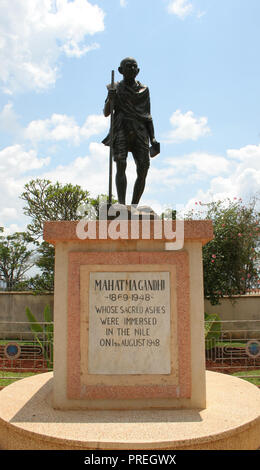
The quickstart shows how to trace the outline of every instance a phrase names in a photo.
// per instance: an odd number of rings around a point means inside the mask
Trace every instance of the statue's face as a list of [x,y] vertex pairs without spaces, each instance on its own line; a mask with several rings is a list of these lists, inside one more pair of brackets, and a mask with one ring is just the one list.
[[139,72],[139,69],[136,61],[134,60],[129,60],[125,62],[124,62],[119,71],[123,74],[124,78],[128,79],[132,79],[136,77]]

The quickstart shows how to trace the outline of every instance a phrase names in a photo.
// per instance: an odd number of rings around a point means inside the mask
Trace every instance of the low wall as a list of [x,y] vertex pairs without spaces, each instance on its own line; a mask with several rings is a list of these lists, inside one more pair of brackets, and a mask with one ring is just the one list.
[[233,302],[228,298],[223,298],[220,305],[212,306],[208,300],[205,300],[204,304],[206,313],[217,313],[222,321],[222,331],[232,330],[231,338],[260,338],[260,295],[246,295],[235,297]]
[[[47,303],[50,307],[53,315],[53,294],[41,294],[36,295],[30,292],[0,292],[0,339],[22,339],[21,334],[24,332],[31,332],[29,325],[20,324],[19,326],[16,322],[29,322],[25,311],[27,306],[39,322],[44,322],[43,312]],[[26,333],[26,339],[29,339],[29,335]]]

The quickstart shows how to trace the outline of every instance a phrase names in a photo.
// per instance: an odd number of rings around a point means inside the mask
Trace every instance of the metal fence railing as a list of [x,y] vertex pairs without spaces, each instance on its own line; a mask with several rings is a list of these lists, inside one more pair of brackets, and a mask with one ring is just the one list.
[[[205,339],[206,363],[206,369],[218,372],[237,375],[239,377],[247,379],[260,386],[260,319],[258,320],[238,320],[215,322]],[[28,322],[0,322],[0,388],[11,383],[17,379],[21,379],[29,375],[50,371],[53,369],[53,323],[39,322],[34,326],[36,331],[32,331],[32,325]]]
[[253,289],[248,289],[244,295],[260,295],[260,288],[251,288]]
[[37,373],[51,371],[53,368],[53,323],[43,322],[38,322],[33,325],[28,322],[0,322],[0,387],[10,384],[14,381]]
[[206,357],[206,368],[218,372],[232,374],[236,375],[241,378],[248,379],[260,387],[260,319],[258,320],[234,320],[215,322],[208,337],[205,341]]

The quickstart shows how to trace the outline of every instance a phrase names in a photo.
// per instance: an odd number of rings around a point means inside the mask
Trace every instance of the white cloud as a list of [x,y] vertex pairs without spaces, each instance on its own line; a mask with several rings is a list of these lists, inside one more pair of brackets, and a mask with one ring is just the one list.
[[0,151],[0,183],[1,191],[0,214],[0,226],[4,226],[9,234],[15,231],[22,230],[25,228],[26,220],[23,215],[22,202],[19,198],[24,188],[24,184],[35,177],[35,171],[39,172],[50,163],[50,157],[39,158],[35,150],[30,150],[28,151],[21,145],[16,144],[5,148]]
[[260,145],[249,145],[238,149],[231,149],[227,150],[227,154],[229,161],[229,170],[227,176],[222,176],[221,173],[212,178],[209,182],[209,187],[206,191],[199,190],[195,196],[195,200],[200,200],[204,202],[208,202],[212,200],[223,200],[229,198],[240,197],[243,199],[247,199],[251,196],[259,193],[260,183]]
[[72,40],[71,41],[64,45],[62,49],[66,54],[69,57],[74,57],[79,58],[86,54],[88,52],[99,48],[99,44],[95,43],[92,44],[87,46],[81,47],[80,48],[79,44]]
[[104,131],[108,128],[109,122],[103,115],[89,115],[82,126],[78,125],[74,117],[58,114],[53,114],[49,119],[31,121],[25,130],[24,133],[25,138],[30,140],[35,143],[42,141],[60,141],[65,140],[70,141],[77,145],[83,140],[87,139]]
[[127,5],[127,1],[125,0],[120,0],[120,6],[122,7],[126,7]]
[[231,165],[227,158],[217,155],[200,152],[194,152],[184,156],[166,160],[170,167],[176,172],[180,175],[191,175],[196,176],[196,179],[201,179],[207,177],[212,177],[221,174],[226,173],[231,170]]
[[[24,189],[24,185],[32,179],[39,178],[45,178],[51,180],[54,184],[57,180],[63,184],[70,183],[75,185],[79,185],[84,189],[88,190],[92,196],[108,192],[109,156],[109,149],[100,143],[92,142],[89,146],[89,150],[87,155],[77,157],[67,164],[59,165],[52,169],[45,169],[45,166],[49,163],[49,159],[41,159],[37,157],[36,151],[25,152],[20,145],[12,148],[7,148],[0,152],[0,181],[1,189],[0,216],[0,226],[6,227],[6,233],[25,229],[30,220],[23,215],[23,209],[24,203],[19,197]],[[136,176],[136,170],[133,158],[129,156],[128,161],[127,176],[128,180],[127,203],[130,204],[133,190],[133,186]],[[113,193],[116,197],[115,176],[115,165],[113,165]],[[5,170],[2,174],[2,163],[5,162]],[[37,175],[31,170],[38,167]],[[15,160],[18,164],[14,172]]]
[[[237,149],[228,149],[224,156],[198,152],[194,152],[186,155],[164,159],[161,169],[152,164],[148,176],[146,190],[144,196],[145,200],[152,200],[158,198],[158,194],[163,192],[171,198],[183,189],[185,195],[182,202],[185,206],[184,211],[197,207],[201,210],[199,202],[206,203],[212,201],[223,200],[237,198],[247,201],[250,197],[260,193],[260,145],[250,145]],[[193,205],[197,202],[197,206]]]
[[0,218],[5,218],[9,219],[10,218],[14,219],[17,218],[17,209],[12,207],[7,207],[0,211]]
[[[158,168],[154,165],[152,165],[149,171],[147,181],[146,192],[151,198],[151,194],[158,194],[158,183],[160,186],[160,191],[167,191],[189,185],[194,188],[201,184],[212,180],[212,178],[225,174],[228,176],[232,168],[233,168],[228,159],[222,156],[199,152],[194,152],[186,155],[164,159],[162,168]],[[163,180],[163,186],[161,183]]]
[[171,115],[170,122],[174,129],[165,134],[166,142],[171,143],[175,143],[182,142],[187,140],[191,140],[195,141],[204,136],[208,135],[211,131],[208,125],[208,121],[207,117],[195,117],[193,112],[189,111],[184,114],[179,110],[177,110]]
[[102,115],[92,115],[88,116],[85,122],[81,128],[80,131],[81,136],[85,138],[90,138],[91,136],[99,134],[104,132],[108,129],[109,123],[108,119],[106,118]]
[[36,151],[32,150],[27,151],[19,144],[7,147],[0,151],[0,167],[1,177],[5,177],[9,175],[12,177],[26,173],[30,170],[40,169],[44,166],[49,164],[50,160],[50,157],[42,158],[38,158]]
[[193,8],[192,3],[187,0],[171,0],[169,4],[168,5],[168,12],[177,16],[182,19],[183,19],[192,12]]
[[1,234],[5,236],[11,235],[15,232],[21,232],[25,230],[25,227],[22,225],[20,225],[12,223],[7,228],[5,225],[4,230],[5,231]]
[[17,90],[43,90],[54,85],[59,73],[59,58],[63,52],[70,57],[80,57],[90,50],[98,47],[96,43],[92,44],[85,44],[86,35],[93,35],[104,30],[104,12],[96,5],[91,4],[88,0],[11,0],[1,0],[0,7],[0,56],[1,64],[0,77],[6,93],[11,93]]
[[259,158],[260,156],[260,145],[248,145],[239,149],[231,149],[227,150],[227,154],[229,158],[234,159],[236,159],[247,164],[249,163],[252,164],[252,163],[258,167],[260,166]]
[[18,116],[13,109],[13,104],[11,103],[7,103],[3,108],[3,109],[0,113],[0,128],[1,130],[10,134],[15,134],[19,132],[21,130],[19,122],[19,118]]
[[[90,192],[92,196],[96,196],[99,194],[108,194],[109,174],[109,149],[100,143],[92,142],[89,146],[89,150],[87,155],[77,157],[67,165],[60,165],[49,171],[42,173],[41,178],[45,178],[49,179],[53,182],[59,181],[63,184],[70,183],[79,185]],[[136,178],[136,167],[131,154],[130,153],[127,162],[127,200],[127,204],[130,204],[132,196],[134,183]],[[113,164],[113,182],[112,186],[113,194],[116,198],[115,174],[117,165]]]
[[69,183],[78,184],[92,193],[102,192],[107,190],[106,184],[108,180],[108,173],[105,168],[108,168],[108,153],[106,147],[102,144],[92,142],[89,147],[89,154],[85,156],[76,158],[67,165],[59,165],[54,169],[46,172],[41,176],[49,179],[52,181],[59,181],[64,184]]

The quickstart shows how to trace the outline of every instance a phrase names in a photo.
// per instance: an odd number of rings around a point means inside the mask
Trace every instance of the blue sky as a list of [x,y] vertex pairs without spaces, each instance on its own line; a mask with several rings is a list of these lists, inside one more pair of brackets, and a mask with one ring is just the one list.
[[[109,125],[109,120],[103,117],[102,112],[112,68],[116,70],[116,80],[122,79],[117,70],[122,57],[132,56],[137,59],[140,69],[139,80],[149,86],[156,137],[161,143],[161,154],[152,160],[146,188],[141,204],[151,205],[158,213],[166,207],[182,204],[188,208],[194,207],[195,202],[238,197],[246,200],[260,189],[260,121],[259,117],[260,79],[259,47],[260,41],[260,0],[11,0],[2,0],[0,7],[0,143],[1,192],[0,209],[0,226],[4,226],[7,233],[24,229],[28,221],[23,215],[20,195],[26,182],[37,177],[48,178],[55,182],[79,184],[93,195],[108,192],[108,149],[101,144]],[[128,204],[131,199],[132,188],[135,178],[135,167],[130,153],[128,159]]]

